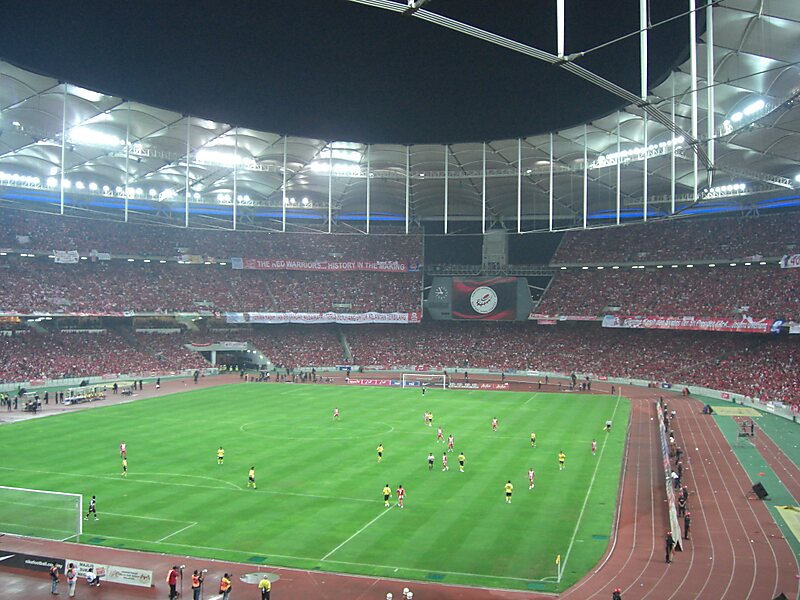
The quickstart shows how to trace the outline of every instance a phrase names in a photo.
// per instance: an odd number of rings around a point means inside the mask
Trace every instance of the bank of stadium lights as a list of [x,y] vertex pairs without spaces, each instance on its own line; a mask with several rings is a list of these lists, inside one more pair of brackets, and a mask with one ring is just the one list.
[[672,149],[681,147],[685,141],[684,136],[674,137],[668,141],[651,144],[645,147],[632,148],[602,155],[589,164],[589,169],[595,169],[613,166],[619,163],[627,163],[645,160],[645,157],[650,158],[671,153]]
[[748,122],[755,120],[768,108],[764,100],[760,99],[753,102],[740,111],[734,112],[729,119],[725,119],[722,124],[722,129],[724,133],[729,133],[736,127],[740,127]]
[[717,198],[727,196],[738,195],[746,193],[748,187],[743,183],[735,183],[737,184],[732,184],[716,186],[709,189],[704,189],[702,192],[702,197],[707,199],[712,198]]
[[342,176],[358,176],[363,173],[359,164],[349,163],[335,162],[331,165],[330,161],[321,159],[312,161],[309,165],[309,167],[313,172],[321,174],[327,174],[331,172],[335,175]]
[[75,144],[90,146],[112,147],[117,148],[125,145],[125,141],[112,134],[103,133],[88,127],[76,127],[68,131],[67,139],[71,142]]
[[13,185],[22,185],[35,186],[40,184],[40,177],[21,175],[17,173],[9,173],[0,171],[0,181],[5,181],[9,182]]
[[800,183],[800,173],[798,173],[794,178],[797,183]]
[[218,150],[206,149],[201,149],[196,153],[195,160],[198,163],[234,168],[232,167],[237,166],[247,168],[255,168],[257,164],[255,160],[249,157],[237,155],[231,152]]

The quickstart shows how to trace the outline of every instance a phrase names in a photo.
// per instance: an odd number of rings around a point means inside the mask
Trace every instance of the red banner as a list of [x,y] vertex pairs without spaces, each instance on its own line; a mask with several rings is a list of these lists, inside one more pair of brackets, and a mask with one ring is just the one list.
[[609,328],[652,329],[730,332],[757,333],[769,333],[774,331],[774,327],[780,328],[782,321],[773,319],[754,319],[750,317],[730,318],[702,317],[667,317],[653,316],[649,317],[635,316],[606,315],[602,322],[602,327]]
[[372,261],[356,260],[334,261],[313,261],[282,259],[272,259],[232,258],[231,262],[233,269],[258,270],[291,270],[332,272],[353,271],[384,272],[404,273],[409,271],[408,265],[404,262],[392,260],[378,260]]

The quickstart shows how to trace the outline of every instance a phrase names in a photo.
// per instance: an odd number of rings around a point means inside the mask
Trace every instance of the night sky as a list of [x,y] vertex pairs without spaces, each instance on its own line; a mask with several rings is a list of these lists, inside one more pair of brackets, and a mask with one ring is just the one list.
[[[30,0],[0,3],[0,58],[28,69],[121,97],[235,125],[326,140],[404,143],[435,143],[500,139],[551,131],[605,115],[623,105],[622,101],[552,66],[420,20],[340,0],[162,1],[99,1]],[[431,0],[426,9],[555,53],[555,0]],[[638,29],[638,0],[567,0],[566,53],[582,51]],[[638,94],[638,35],[581,58],[578,63]],[[650,83],[661,81],[688,53],[688,24],[685,17],[651,31]],[[685,10],[685,3],[651,2],[653,23]]]

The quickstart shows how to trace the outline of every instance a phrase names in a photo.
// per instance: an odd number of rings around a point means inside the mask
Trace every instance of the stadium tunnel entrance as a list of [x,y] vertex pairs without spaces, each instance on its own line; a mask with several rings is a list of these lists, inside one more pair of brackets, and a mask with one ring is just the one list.
[[240,370],[247,370],[270,371],[273,366],[271,361],[258,349],[249,342],[236,342],[225,341],[206,344],[191,343],[184,345],[187,349],[199,353],[216,367],[226,366],[230,368],[236,367]]

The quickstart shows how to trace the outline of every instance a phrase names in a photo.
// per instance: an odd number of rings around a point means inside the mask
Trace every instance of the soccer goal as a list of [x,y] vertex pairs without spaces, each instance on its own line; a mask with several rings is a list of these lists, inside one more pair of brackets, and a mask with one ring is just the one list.
[[36,537],[64,541],[78,539],[82,532],[82,517],[83,503],[81,495],[68,493],[0,486],[0,531],[7,534]]
[[428,388],[440,387],[445,390],[447,386],[447,379],[445,375],[439,374],[403,373],[402,376],[402,387],[430,387]]

